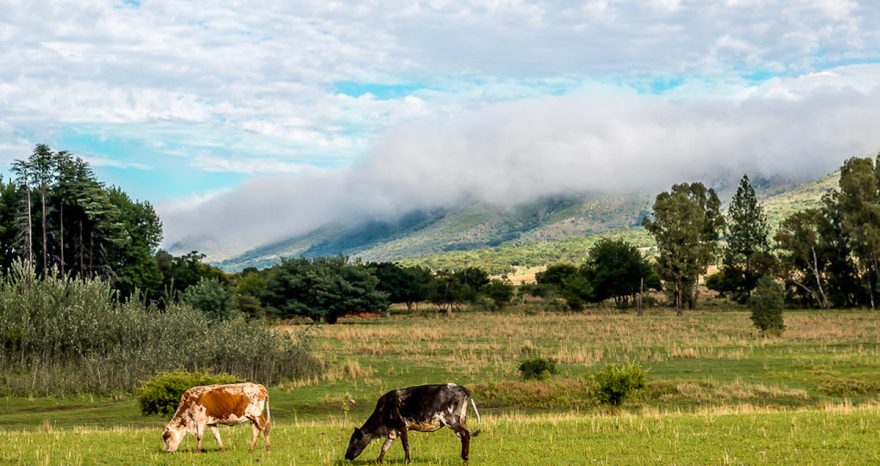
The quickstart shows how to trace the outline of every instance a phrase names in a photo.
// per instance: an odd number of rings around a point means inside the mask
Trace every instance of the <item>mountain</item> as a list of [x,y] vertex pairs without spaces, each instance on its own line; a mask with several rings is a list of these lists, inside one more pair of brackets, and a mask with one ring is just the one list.
[[[329,225],[306,234],[264,245],[215,264],[228,271],[236,271],[248,267],[266,267],[278,262],[281,258],[301,256],[310,257],[344,254],[370,260],[398,260],[437,268],[480,265],[496,272],[509,271],[511,267],[541,265],[558,260],[577,260],[595,239],[609,235],[623,237],[640,246],[648,247],[652,243],[648,234],[640,227],[642,218],[649,213],[654,194],[635,193],[623,195],[588,194],[550,197],[510,208],[505,208],[474,201],[454,208],[411,212],[393,221],[375,219],[355,225]],[[820,179],[805,183],[776,179],[759,179],[752,182],[765,204],[771,224],[776,225],[787,215],[796,210],[817,206],[823,193],[835,185],[839,174],[833,173]],[[736,187],[736,183],[714,183],[722,199],[729,199]]]

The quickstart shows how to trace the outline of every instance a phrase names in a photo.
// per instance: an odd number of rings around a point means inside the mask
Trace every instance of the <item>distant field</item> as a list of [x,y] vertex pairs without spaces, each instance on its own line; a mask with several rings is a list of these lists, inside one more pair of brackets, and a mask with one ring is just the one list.
[[[425,383],[454,381],[471,387],[487,429],[474,443],[473,464],[535,464],[547,455],[552,464],[632,464],[636,463],[719,464],[872,464],[880,460],[880,313],[865,311],[787,311],[785,332],[781,338],[759,339],[744,311],[723,308],[688,313],[680,319],[667,310],[650,310],[642,317],[611,310],[593,310],[585,314],[516,311],[507,313],[462,312],[446,319],[424,305],[416,314],[373,319],[344,319],[341,324],[316,328],[311,346],[329,368],[322,378],[271,389],[274,450],[271,454],[242,452],[250,428],[224,429],[227,445],[238,450],[221,453],[164,455],[159,452],[162,417],[141,417],[132,397],[0,398],[0,464],[229,464],[259,458],[262,464],[322,464],[340,460],[350,429],[364,420],[379,394],[396,387]],[[592,384],[584,375],[609,362],[638,361],[649,369],[650,386],[616,413],[595,403]],[[457,441],[450,431],[414,435],[414,458],[422,464],[457,464]],[[540,354],[559,361],[562,374],[548,382],[520,382],[516,367],[525,354]],[[392,462],[403,459],[399,445],[390,452]],[[377,453],[375,445],[364,458],[373,459]],[[191,450],[194,444],[188,440],[183,449]]]

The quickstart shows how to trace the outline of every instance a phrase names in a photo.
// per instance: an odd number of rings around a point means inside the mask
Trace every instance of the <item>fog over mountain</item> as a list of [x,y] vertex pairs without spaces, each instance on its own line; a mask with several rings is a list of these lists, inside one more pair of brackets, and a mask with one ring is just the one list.
[[699,82],[687,83],[664,95],[644,94],[623,86],[592,84],[559,96],[531,98],[493,104],[447,117],[417,120],[394,127],[378,140],[368,156],[353,164],[333,169],[306,168],[295,174],[254,177],[236,187],[191,204],[159,205],[168,245],[176,242],[214,244],[216,254],[234,254],[271,241],[305,233],[331,223],[354,224],[367,219],[394,219],[413,210],[453,206],[466,200],[479,200],[506,207],[552,195],[589,192],[657,192],[678,181],[739,177],[743,172],[755,176],[801,179],[820,176],[834,169],[846,157],[876,154],[880,143],[880,65],[852,65],[790,78],[774,78],[756,85],[734,81],[707,94]]

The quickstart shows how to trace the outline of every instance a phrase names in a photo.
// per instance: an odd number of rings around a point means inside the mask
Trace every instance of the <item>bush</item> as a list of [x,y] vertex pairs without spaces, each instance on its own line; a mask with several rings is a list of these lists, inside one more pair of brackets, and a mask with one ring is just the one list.
[[519,369],[521,376],[524,380],[544,380],[558,373],[558,371],[555,360],[539,357],[534,357],[525,360],[520,364]]
[[493,309],[500,310],[509,305],[515,294],[515,286],[505,277],[501,279],[491,279],[488,284],[483,285],[482,290],[485,295],[491,300],[491,306]]
[[600,370],[593,373],[592,376],[597,385],[596,397],[600,402],[618,406],[635,391],[646,387],[647,383],[647,371],[641,367],[639,363],[628,363],[619,367],[613,363]]
[[215,373],[230,373],[247,380],[270,384],[314,375],[321,367],[309,353],[307,333],[301,333],[294,342],[288,333],[275,331],[259,321],[248,322],[242,318],[212,322],[201,312],[185,305],[171,303],[163,313],[154,307],[132,300],[120,302],[107,281],[60,278],[51,273],[45,278],[37,278],[32,266],[17,262],[7,275],[0,277],[0,394],[56,395],[129,391],[157,372],[181,369],[194,370],[204,368]]
[[235,316],[236,310],[235,304],[233,296],[217,278],[208,278],[202,277],[198,283],[187,288],[182,294],[182,300],[187,304],[203,312],[211,321],[222,320],[227,320]]
[[204,370],[193,372],[179,370],[168,372],[161,372],[144,382],[138,390],[137,397],[142,415],[158,414],[167,415],[174,413],[183,394],[188,389],[200,385],[223,384],[240,382],[243,380],[232,374],[212,374]]
[[784,297],[782,287],[770,277],[766,275],[760,278],[750,300],[750,305],[752,312],[750,317],[755,327],[761,331],[762,337],[768,334],[775,335],[780,335],[784,328],[783,315]]

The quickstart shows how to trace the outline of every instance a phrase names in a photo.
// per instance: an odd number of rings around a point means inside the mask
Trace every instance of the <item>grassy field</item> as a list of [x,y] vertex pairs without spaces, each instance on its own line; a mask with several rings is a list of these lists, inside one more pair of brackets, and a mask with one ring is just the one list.
[[[868,311],[787,311],[783,337],[759,339],[744,311],[722,309],[692,312],[678,318],[666,310],[651,310],[643,317],[603,309],[575,315],[548,312],[460,313],[447,319],[426,307],[417,313],[382,319],[345,319],[338,325],[316,328],[312,347],[329,368],[323,377],[271,389],[274,451],[244,452],[249,427],[222,429],[229,452],[194,455],[192,439],[184,442],[182,454],[166,455],[159,453],[161,426],[167,419],[141,416],[130,395],[63,398],[0,397],[0,464],[223,464],[258,461],[262,464],[329,464],[341,458],[350,429],[364,421],[379,394],[398,386],[453,381],[471,387],[483,417],[484,433],[473,442],[472,464],[564,464],[705,463],[738,464],[870,464],[880,462],[880,314]],[[638,361],[649,369],[649,387],[616,411],[597,404],[587,374],[609,362]],[[450,431],[413,435],[414,460],[423,464],[457,464],[457,441]],[[538,354],[556,359],[562,372],[548,382],[520,381],[516,367],[523,356]],[[391,461],[403,460],[399,445],[388,454]],[[373,446],[361,459],[374,459],[379,446]]]
[[[652,414],[611,416],[574,414],[538,415],[505,415],[485,419],[483,433],[472,441],[471,464],[535,465],[540,464],[580,465],[589,464],[799,464],[832,465],[877,464],[880,460],[880,409],[841,408],[837,409],[788,412],[759,412],[656,415]],[[313,422],[293,422],[278,426],[272,433],[273,451],[247,451],[249,428],[221,428],[228,451],[219,452],[213,439],[206,440],[207,453],[195,453],[193,437],[186,438],[179,452],[172,455],[161,452],[159,433],[156,429],[135,428],[62,430],[49,432],[0,432],[0,463],[29,465],[50,464],[88,465],[153,464],[183,465],[188,464],[225,465],[229,464],[300,465],[341,464],[350,430],[350,422],[336,419]],[[458,441],[450,431],[445,430],[430,434],[411,434],[413,464],[461,464],[458,454]],[[392,464],[403,464],[403,450],[396,444],[389,452],[385,462]],[[373,463],[378,453],[378,444],[372,444],[356,463]]]

